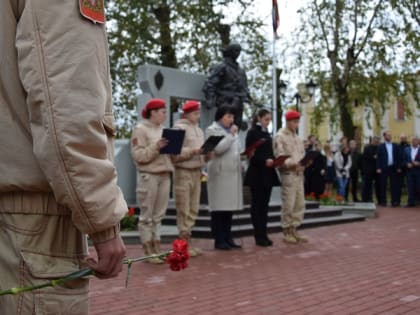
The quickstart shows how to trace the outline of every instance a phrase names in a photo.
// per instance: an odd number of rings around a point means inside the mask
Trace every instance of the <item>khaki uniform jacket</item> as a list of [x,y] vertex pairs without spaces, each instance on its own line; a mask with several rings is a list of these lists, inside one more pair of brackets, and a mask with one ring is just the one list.
[[157,142],[162,138],[163,126],[161,125],[158,126],[152,123],[149,120],[145,120],[136,126],[131,135],[131,151],[132,157],[138,171],[146,173],[151,173],[156,174],[168,172],[172,172],[174,168],[169,154],[160,154],[160,150],[157,146]]
[[298,164],[305,155],[304,145],[302,139],[295,133],[286,128],[282,128],[276,133],[274,140],[274,153],[275,157],[282,155],[290,155],[290,157],[288,158],[280,169],[285,170],[290,169],[294,165]]
[[[0,212],[7,213],[49,214],[71,214],[73,223],[82,232],[90,235],[96,243],[115,237],[119,220],[127,211],[127,205],[117,184],[117,176],[113,161],[113,139],[116,131],[113,118],[106,35],[104,27],[98,25],[93,31],[91,25],[73,14],[75,8],[72,2],[67,2],[60,10],[67,13],[64,19],[56,19],[43,2],[29,2],[34,8],[25,7],[26,18],[1,31],[0,40],[0,141],[1,145],[0,164]],[[67,32],[63,37],[63,23],[72,19],[76,16],[73,32]],[[77,55],[67,48],[70,42],[79,46]],[[23,6],[16,5],[15,15],[19,19]],[[77,35],[87,29],[85,37]],[[94,54],[95,66],[91,66]],[[8,10],[2,5],[0,10]]]
[[195,169],[203,167],[206,163],[205,159],[203,155],[193,155],[193,150],[199,148],[203,145],[204,141],[204,134],[201,128],[197,124],[193,124],[187,119],[181,118],[174,124],[174,128],[182,129],[186,131],[182,150],[180,155],[173,156],[172,159],[176,167],[188,169]]

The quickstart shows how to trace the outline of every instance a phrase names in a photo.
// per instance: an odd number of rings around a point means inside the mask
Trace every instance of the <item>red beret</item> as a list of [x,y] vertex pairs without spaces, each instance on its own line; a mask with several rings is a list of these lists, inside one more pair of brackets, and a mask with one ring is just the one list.
[[146,104],[142,111],[142,116],[143,118],[147,118],[147,111],[155,109],[165,108],[166,104],[165,100],[156,98],[152,98],[154,99],[149,100]]
[[285,115],[285,117],[286,121],[298,119],[300,118],[300,113],[294,110],[289,110]]
[[186,101],[182,108],[182,110],[184,114],[189,113],[191,112],[200,110],[200,103],[198,101],[190,100],[188,101]]

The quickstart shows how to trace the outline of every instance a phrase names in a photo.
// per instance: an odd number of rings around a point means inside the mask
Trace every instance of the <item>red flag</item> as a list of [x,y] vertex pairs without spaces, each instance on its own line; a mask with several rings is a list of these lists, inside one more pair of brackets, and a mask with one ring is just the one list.
[[280,20],[278,10],[277,0],[272,0],[272,14],[273,30],[274,36],[277,40],[279,37],[277,33],[277,28],[278,30]]

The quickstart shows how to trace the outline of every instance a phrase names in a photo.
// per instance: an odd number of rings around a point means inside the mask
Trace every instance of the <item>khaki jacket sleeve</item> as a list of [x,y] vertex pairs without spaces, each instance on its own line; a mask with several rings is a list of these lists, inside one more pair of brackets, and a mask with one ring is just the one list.
[[171,155],[171,158],[174,163],[186,161],[192,158],[194,154],[193,150],[195,149],[191,148],[188,148],[184,147],[183,149],[182,147],[181,153],[177,155]]
[[120,220],[127,210],[127,206],[122,193],[117,184],[117,176],[113,161],[113,141],[115,130],[112,108],[110,79],[104,28],[81,20],[77,11],[63,8],[61,19],[52,19],[47,17],[48,8],[42,8],[43,4],[39,4],[40,8],[31,10],[32,14],[20,23],[16,38],[20,76],[26,93],[33,144],[33,151],[58,203],[71,209],[73,222],[80,231],[91,235],[95,243],[116,237]]
[[146,135],[144,130],[140,128],[136,128],[133,132],[131,138],[131,151],[132,157],[135,162],[139,164],[147,164],[154,160],[155,158],[159,156],[160,152],[159,147],[158,149],[157,143],[148,143]]
[[[273,151],[274,155],[276,158],[283,155],[288,155],[288,152],[286,152],[284,146],[281,136],[278,134],[276,134],[275,138],[274,136],[273,147]],[[290,168],[292,166],[293,162],[291,157],[290,157],[286,159],[282,167],[286,168]]]

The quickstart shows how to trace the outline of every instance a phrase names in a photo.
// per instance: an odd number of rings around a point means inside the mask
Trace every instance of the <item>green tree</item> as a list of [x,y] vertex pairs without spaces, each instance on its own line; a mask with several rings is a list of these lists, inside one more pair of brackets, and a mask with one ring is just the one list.
[[[360,103],[373,107],[379,104],[381,113],[385,110],[391,95],[401,97],[414,96],[419,107],[416,87],[419,55],[419,6],[417,0],[397,1],[375,0],[311,0],[306,8],[300,10],[301,24],[295,35],[295,45],[298,54],[292,66],[300,68],[308,76],[317,78],[321,88],[321,110],[326,113],[333,113],[337,111],[329,108],[336,107],[339,113],[338,122],[344,135],[350,138],[354,136],[354,123],[352,119],[352,111],[354,103]],[[337,118],[329,115],[333,121]]]
[[[136,119],[136,101],[139,90],[137,83],[137,69],[139,65],[147,63],[176,68],[192,72],[207,72],[211,65],[220,60],[220,48],[229,43],[232,39],[237,41],[243,46],[242,63],[245,69],[249,74],[251,91],[254,97],[260,102],[265,103],[269,99],[267,82],[270,82],[268,68],[270,59],[265,50],[266,41],[261,31],[263,23],[260,19],[251,14],[252,0],[193,0],[188,2],[172,0],[150,1],[152,0],[136,1],[111,0],[107,5],[111,74],[113,80],[114,102],[117,118],[121,127],[118,135],[127,137]],[[230,21],[227,21],[226,12],[229,12]]]

